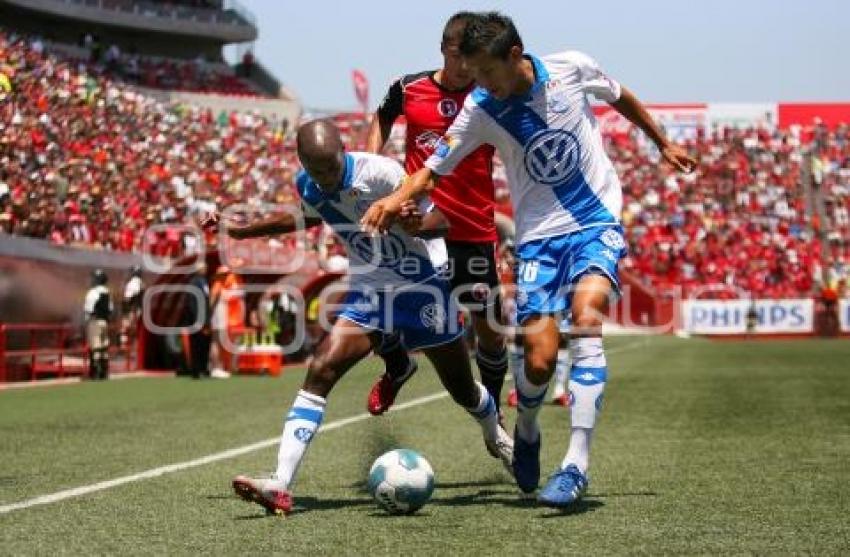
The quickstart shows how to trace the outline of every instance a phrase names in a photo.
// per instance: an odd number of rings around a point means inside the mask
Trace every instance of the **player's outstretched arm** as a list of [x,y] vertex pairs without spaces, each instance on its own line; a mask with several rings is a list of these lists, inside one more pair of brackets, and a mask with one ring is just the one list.
[[306,228],[316,226],[322,223],[321,219],[290,211],[278,214],[247,224],[240,224],[233,222],[225,222],[225,229],[228,235],[236,239],[243,239],[284,234],[298,230],[302,226]]
[[617,111],[631,122],[636,125],[655,143],[662,155],[673,167],[682,172],[689,173],[696,169],[697,162],[680,146],[670,141],[655,122],[644,106],[630,90],[623,85],[619,99],[611,103]]
[[360,220],[361,227],[367,232],[373,233],[378,232],[386,232],[398,219],[405,201],[416,199],[432,190],[436,187],[438,176],[426,166],[418,171],[405,180],[402,186],[390,195],[373,203]]

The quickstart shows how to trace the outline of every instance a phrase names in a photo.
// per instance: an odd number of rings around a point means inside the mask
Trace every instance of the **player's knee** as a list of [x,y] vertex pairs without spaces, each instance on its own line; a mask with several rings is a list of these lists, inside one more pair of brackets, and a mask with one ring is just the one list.
[[551,355],[540,351],[534,351],[526,354],[525,369],[525,376],[532,384],[539,385],[546,384],[549,380],[554,369],[556,358],[556,353]]
[[595,334],[602,328],[602,320],[601,315],[597,312],[589,310],[586,310],[573,317],[572,329],[574,334]]

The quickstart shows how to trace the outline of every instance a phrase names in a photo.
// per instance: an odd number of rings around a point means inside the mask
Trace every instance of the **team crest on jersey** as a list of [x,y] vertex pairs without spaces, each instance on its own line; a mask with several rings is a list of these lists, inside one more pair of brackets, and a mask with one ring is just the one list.
[[549,96],[548,103],[548,111],[555,113],[567,113],[570,109],[570,105],[568,95],[564,92],[554,92]]
[[555,129],[548,129],[536,132],[526,144],[524,158],[525,168],[531,178],[542,184],[556,186],[571,182],[579,172],[580,146],[576,136],[568,131]]
[[458,113],[458,108],[457,104],[455,100],[450,98],[442,98],[438,103],[437,107],[440,114],[441,115],[448,118],[453,117]]
[[600,237],[601,241],[607,246],[613,249],[620,250],[625,248],[625,242],[622,235],[616,230],[610,229],[604,231]]

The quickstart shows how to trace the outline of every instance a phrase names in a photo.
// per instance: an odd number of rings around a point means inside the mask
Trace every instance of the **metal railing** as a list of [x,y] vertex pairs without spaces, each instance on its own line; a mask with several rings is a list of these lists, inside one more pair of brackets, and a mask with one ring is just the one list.
[[[42,375],[53,375],[61,378],[70,375],[78,375],[87,376],[89,372],[89,349],[81,335],[80,327],[67,323],[52,324],[38,323],[0,323],[0,384],[9,380],[9,371],[14,367],[25,367],[29,380],[35,380]],[[124,353],[124,371],[131,371],[133,363],[130,346],[123,347],[113,346],[109,349],[111,354]],[[118,329],[114,326],[110,328],[110,336],[115,336]],[[10,343],[10,336],[15,336],[14,342]],[[13,343],[14,348],[8,348]]]
[[240,5],[236,8],[230,8],[223,10],[157,2],[146,0],[62,0],[65,4],[82,6],[104,10],[122,12],[130,14],[173,19],[202,23],[234,25],[239,26],[256,26],[256,19],[251,12]]

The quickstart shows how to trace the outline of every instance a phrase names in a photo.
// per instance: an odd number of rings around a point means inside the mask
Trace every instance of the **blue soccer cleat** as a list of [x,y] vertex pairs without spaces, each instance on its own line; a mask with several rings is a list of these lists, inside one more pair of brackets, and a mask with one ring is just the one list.
[[565,508],[570,506],[576,502],[583,496],[587,489],[589,482],[586,475],[580,471],[578,467],[574,464],[570,464],[566,468],[556,471],[549,479],[547,483],[538,496],[538,502],[543,505],[558,508]]
[[513,474],[520,489],[526,495],[531,494],[537,489],[540,476],[540,454],[542,434],[539,434],[536,442],[532,443],[525,441],[520,437],[517,429],[514,430],[514,440],[512,466]]

